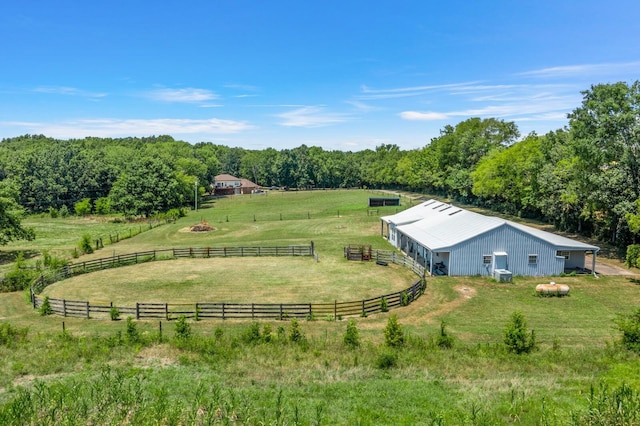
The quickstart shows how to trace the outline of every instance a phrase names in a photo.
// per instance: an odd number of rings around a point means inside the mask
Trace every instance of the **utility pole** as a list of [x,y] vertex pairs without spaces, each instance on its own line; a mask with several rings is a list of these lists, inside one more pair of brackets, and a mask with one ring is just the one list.
[[198,193],[198,181],[196,178],[195,183],[195,191],[194,195],[195,195],[194,199],[195,207],[195,211],[197,211]]

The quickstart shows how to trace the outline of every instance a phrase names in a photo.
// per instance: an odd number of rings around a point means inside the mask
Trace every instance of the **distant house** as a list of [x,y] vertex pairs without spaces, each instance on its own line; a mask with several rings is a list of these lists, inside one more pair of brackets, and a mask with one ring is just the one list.
[[[486,216],[434,200],[429,200],[399,213],[381,218],[381,233],[393,245],[425,265],[432,275],[474,276],[479,275],[498,277],[515,275],[528,276],[552,276],[573,270],[586,271],[595,271],[597,247],[534,228],[495,217]],[[590,269],[584,268],[587,254],[593,255]]]
[[244,178],[238,178],[229,174],[221,174],[214,177],[213,191],[214,195],[231,195],[250,194],[258,188],[258,185]]

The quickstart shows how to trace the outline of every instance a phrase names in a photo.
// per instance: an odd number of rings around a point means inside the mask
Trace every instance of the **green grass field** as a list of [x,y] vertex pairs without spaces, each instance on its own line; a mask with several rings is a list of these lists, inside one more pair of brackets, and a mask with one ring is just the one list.
[[[288,321],[260,321],[257,339],[251,321],[231,320],[188,321],[192,337],[180,340],[176,321],[160,323],[156,321],[135,321],[133,331],[122,321],[91,320],[40,315],[30,307],[23,293],[0,294],[0,324],[8,324],[16,330],[0,334],[0,421],[10,424],[390,424],[558,424],[605,424],[606,405],[598,406],[624,384],[631,387],[631,399],[620,406],[622,411],[640,407],[640,356],[619,347],[620,333],[613,324],[618,314],[629,314],[640,307],[640,286],[634,277],[553,277],[554,281],[572,286],[569,298],[541,298],[534,296],[535,285],[548,280],[516,277],[510,285],[479,277],[429,278],[426,294],[407,307],[355,320],[361,345],[351,350],[341,342],[348,322],[323,319],[299,322],[305,337],[301,343],[290,340],[293,324]],[[158,248],[183,247],[307,244],[314,240],[320,259],[257,260],[248,268],[246,259],[190,259],[156,262],[84,275],[52,285],[46,292],[90,299],[126,299],[136,296],[181,299],[188,293],[209,292],[212,298],[235,298],[247,291],[230,286],[229,282],[255,282],[255,297],[331,299],[339,291],[371,292],[405,286],[412,276],[407,271],[345,261],[341,253],[345,244],[371,244],[374,248],[391,249],[381,237],[379,215],[394,214],[396,207],[379,208],[374,215],[366,206],[370,191],[321,191],[313,192],[275,192],[265,196],[220,198],[172,224],[163,225],[78,259],[83,260]],[[123,224],[83,220],[31,218],[28,222],[48,230],[33,242],[8,245],[4,251],[47,249],[69,254],[84,233],[107,234]],[[513,311],[522,312],[539,343],[537,351],[522,355],[509,354],[503,346],[503,332]],[[405,345],[400,349],[387,348],[383,331],[391,314],[395,314],[405,333]],[[443,351],[434,342],[443,321],[454,340],[454,348]],[[188,227],[204,220],[216,228],[213,232],[193,234]],[[299,276],[312,276],[314,280],[300,281]],[[16,332],[28,328],[25,338]]]

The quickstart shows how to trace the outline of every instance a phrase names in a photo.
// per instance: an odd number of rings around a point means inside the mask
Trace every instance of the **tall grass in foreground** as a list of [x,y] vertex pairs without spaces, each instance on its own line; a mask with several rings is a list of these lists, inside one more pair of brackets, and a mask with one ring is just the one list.
[[[160,333],[149,332],[142,324],[127,318],[116,333],[108,336],[75,336],[68,333],[29,335],[27,330],[4,325],[0,355],[5,362],[1,372],[0,425],[109,424],[263,424],[267,425],[364,424],[471,424],[638,424],[639,403],[638,374],[621,377],[612,372],[612,365],[640,365],[639,357],[615,345],[597,351],[555,348],[519,355],[511,354],[503,344],[465,344],[457,342],[449,350],[438,346],[438,334],[424,336],[406,332],[402,347],[386,345],[382,330],[379,340],[365,334],[356,346],[345,342],[344,335],[357,333],[357,323],[335,321],[335,333],[322,335],[307,332],[313,322],[299,321],[220,326],[206,334],[191,327],[196,323],[180,319]],[[380,365],[380,358],[393,356],[392,365]],[[43,378],[14,384],[31,375]],[[596,377],[608,377],[608,385]],[[624,379],[637,381],[628,385]]]

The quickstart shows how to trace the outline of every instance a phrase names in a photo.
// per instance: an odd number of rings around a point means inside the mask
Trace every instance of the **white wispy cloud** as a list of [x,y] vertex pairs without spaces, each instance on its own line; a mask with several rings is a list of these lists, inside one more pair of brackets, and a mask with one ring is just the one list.
[[159,88],[147,92],[143,95],[152,100],[173,103],[194,103],[210,101],[218,98],[219,96],[210,90],[195,88],[181,88],[177,89],[167,88]]
[[309,128],[322,127],[344,122],[349,120],[349,116],[346,114],[327,112],[324,107],[312,106],[308,106],[300,108],[277,115],[279,118],[283,120],[280,124],[286,127],[305,127]]
[[434,85],[424,85],[385,89],[373,89],[365,85],[361,86],[361,94],[356,97],[356,99],[361,100],[390,99],[416,96],[423,95],[430,92],[463,88],[470,87],[478,83],[476,82],[466,82],[460,83]]
[[107,96],[107,93],[94,92],[81,89],[73,87],[65,86],[40,86],[32,89],[33,92],[38,93],[69,96],[74,96],[92,98],[101,98]]
[[142,136],[156,134],[233,134],[252,129],[255,127],[243,121],[226,120],[213,118],[207,119],[116,119],[106,118],[104,119],[85,119],[51,123],[43,122],[0,122],[0,126],[24,129],[26,133],[41,134],[61,139],[72,138],[82,138],[87,136],[108,137],[131,136]]
[[590,77],[600,75],[615,75],[621,73],[640,72],[640,61],[635,61],[631,62],[612,63],[590,64],[585,64],[569,65],[544,68],[537,70],[528,71],[516,74],[519,76],[543,78],[571,77],[576,76],[588,76]]

